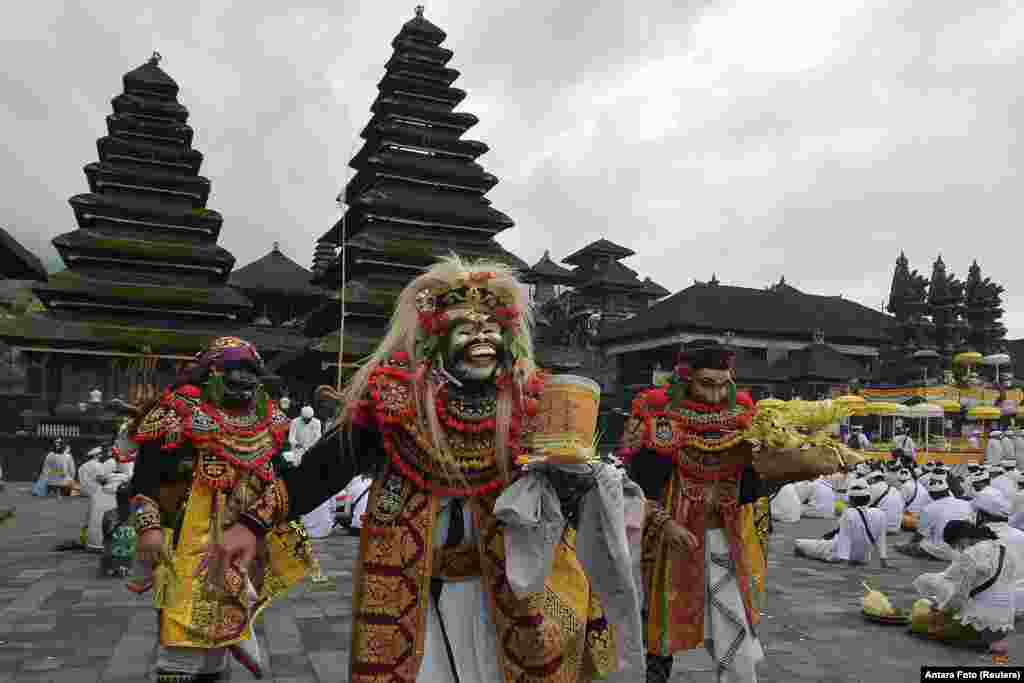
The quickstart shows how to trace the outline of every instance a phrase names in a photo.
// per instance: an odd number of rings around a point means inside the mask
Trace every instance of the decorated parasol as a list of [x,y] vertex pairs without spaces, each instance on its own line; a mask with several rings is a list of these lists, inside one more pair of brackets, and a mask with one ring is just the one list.
[[1005,353],[997,353],[986,356],[981,359],[981,363],[984,365],[996,368],[995,380],[995,384],[999,386],[999,379],[1000,367],[1011,362],[1011,357]]
[[998,420],[1002,416],[1002,412],[1000,409],[993,406],[976,406],[969,409],[967,413],[967,418],[978,421],[985,421]]
[[964,352],[955,355],[952,360],[953,364],[957,365],[961,365],[969,367],[981,362],[983,358],[982,354],[974,351],[970,351]]
[[959,402],[951,399],[942,399],[928,403],[940,407],[944,413],[951,414],[957,414],[961,412],[961,406]]

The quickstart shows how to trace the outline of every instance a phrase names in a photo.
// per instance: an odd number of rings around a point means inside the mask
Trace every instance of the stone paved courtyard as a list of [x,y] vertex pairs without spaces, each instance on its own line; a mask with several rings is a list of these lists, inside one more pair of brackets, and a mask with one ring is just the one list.
[[[51,551],[56,542],[74,537],[85,514],[86,500],[32,499],[25,486],[13,485],[0,495],[0,507],[18,505],[16,521],[0,528],[0,683],[39,681],[78,683],[145,681],[156,637],[156,620],[146,598],[137,598],[115,581],[98,577],[96,556]],[[862,578],[881,586],[897,606],[908,606],[914,601],[908,585],[919,572],[942,566],[893,554],[892,567],[887,571],[831,566],[797,558],[792,554],[792,538],[821,535],[834,524],[824,520],[806,520],[794,525],[778,525],[772,541],[769,601],[760,632],[767,656],[759,671],[762,682],[841,681],[875,683],[919,680],[920,665],[982,665],[990,662],[986,656],[911,638],[903,628],[869,624],[858,614]],[[307,585],[268,609],[258,630],[272,673],[265,679],[282,683],[346,681],[350,629],[350,571],[356,550],[356,539],[338,535],[321,544],[323,571],[335,579],[337,591],[313,591]],[[709,658],[701,651],[679,657],[673,681],[714,681]],[[231,680],[247,681],[253,678],[239,666]],[[1015,635],[1011,650],[1022,651],[1021,635]]]

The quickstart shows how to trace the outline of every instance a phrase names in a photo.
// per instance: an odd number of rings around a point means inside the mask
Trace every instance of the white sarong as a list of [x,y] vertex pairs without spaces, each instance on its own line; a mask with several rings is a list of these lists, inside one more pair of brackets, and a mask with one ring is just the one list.
[[716,665],[719,683],[756,683],[756,664],[764,658],[762,646],[751,630],[747,620],[726,537],[722,529],[706,530],[705,547],[705,573],[706,585],[705,608],[705,646]]

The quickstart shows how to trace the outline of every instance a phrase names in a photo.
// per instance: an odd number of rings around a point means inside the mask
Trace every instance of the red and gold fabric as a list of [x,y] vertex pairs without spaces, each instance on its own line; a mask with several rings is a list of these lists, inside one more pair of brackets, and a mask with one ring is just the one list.
[[[436,567],[434,563],[443,557],[430,548],[439,506],[439,496],[419,488],[392,468],[372,486],[360,544],[360,557],[354,577],[352,653],[350,679],[354,683],[415,683],[424,654],[425,619],[430,603],[430,577],[444,574],[452,567]],[[459,580],[480,576],[491,607],[499,648],[499,656],[506,681],[543,681],[547,683],[577,683],[587,677],[603,677],[615,669],[615,648],[612,632],[577,560],[571,531],[557,548],[553,568],[543,592],[518,600],[505,576],[504,536],[491,512],[497,493],[474,497],[469,504],[480,539],[474,549],[477,558],[462,557]]]
[[[410,383],[415,381],[404,355],[396,355],[391,362],[378,368],[371,380],[371,396],[359,406],[355,424],[373,425],[382,432],[389,463],[370,489],[354,577],[350,681],[354,683],[415,683],[423,658],[430,583],[433,576],[456,580],[480,577],[491,607],[505,681],[543,681],[547,683],[573,683],[611,673],[616,661],[612,632],[575,556],[571,532],[557,548],[553,568],[543,592],[523,599],[516,598],[505,575],[504,534],[491,511],[507,480],[495,456],[494,431],[444,413],[446,453],[440,453],[418,424]],[[432,546],[441,497],[462,497],[480,535],[477,544],[439,551]],[[514,474],[524,432],[529,431],[530,416],[516,408],[512,417],[510,459],[505,470]],[[530,381],[530,399],[539,394],[543,380]]]
[[[755,524],[754,505],[739,505],[739,484],[743,469],[741,432],[748,428],[757,410],[747,394],[737,394],[735,407],[711,406],[685,400],[673,410],[664,390],[657,389],[642,393],[634,402],[619,453],[627,462],[643,450],[671,460],[674,466],[659,505],[649,506],[641,563],[648,600],[645,639],[649,653],[665,656],[699,647],[704,642],[705,588],[704,544],[706,529],[721,526],[727,539],[748,623],[753,626],[760,622],[758,604],[762,603],[766,565],[762,541]],[[662,542],[657,530],[668,518],[691,532],[699,545],[683,554]]]
[[[268,604],[304,578],[310,566],[309,542],[300,524],[277,523],[264,538],[262,547],[248,577],[256,593],[255,600],[249,594],[244,575],[235,567],[226,568],[224,586],[215,585],[209,552],[215,523],[221,521],[227,527],[235,521],[239,510],[248,509],[254,495],[268,486],[253,473],[238,473],[239,484],[222,503],[220,499],[223,494],[196,477],[193,482],[173,556],[177,583],[174,604],[164,606],[160,613],[160,641],[162,645],[205,648],[226,647],[250,638],[252,622]],[[226,509],[218,511],[217,507],[223,503]]]
[[[165,535],[172,539],[177,525],[177,539],[172,548],[174,591],[157,591],[160,613],[160,643],[165,646],[208,648],[226,647],[250,638],[252,620],[275,598],[303,579],[311,565],[309,541],[300,522],[286,522],[289,506],[286,486],[277,478],[271,459],[280,451],[287,437],[289,421],[272,402],[264,410],[230,411],[203,402],[196,387],[185,387],[165,394],[137,424],[133,438],[138,444],[159,443],[169,457],[178,457],[178,452],[191,452],[187,475],[181,481],[161,482],[157,500],[143,495],[133,498],[136,526],[140,531],[163,526]],[[236,567],[227,567],[223,583],[213,580],[221,574],[212,563],[211,549],[222,532],[245,515],[266,530],[258,555],[247,577]],[[248,353],[246,347],[227,347],[241,352]],[[176,516],[181,522],[167,523]]]

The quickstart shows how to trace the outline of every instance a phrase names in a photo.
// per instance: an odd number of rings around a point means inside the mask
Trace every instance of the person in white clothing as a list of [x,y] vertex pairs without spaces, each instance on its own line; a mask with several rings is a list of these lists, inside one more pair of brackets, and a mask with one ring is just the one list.
[[912,458],[916,457],[916,446],[906,427],[903,427],[897,430],[897,435],[894,440],[895,448],[899,449]]
[[900,485],[899,489],[905,504],[905,508],[901,526],[905,530],[914,531],[918,529],[921,513],[931,500],[926,487],[919,479],[915,478],[912,472],[908,469],[902,469],[898,474]]
[[1024,616],[1024,532],[1009,525],[1010,503],[997,489],[990,488],[971,501],[976,513],[976,523],[980,525],[984,524],[994,531],[1014,557],[1014,563],[1018,570],[1014,580],[1015,589],[1014,593],[1015,611],[1017,618]]
[[988,466],[996,465],[1004,459],[1003,434],[1000,430],[994,430],[989,434],[988,443],[985,450],[985,461]]
[[[1016,430],[1012,433],[1012,437],[1008,441],[1013,447],[1013,452],[1012,456],[1016,461],[1018,471],[1024,472],[1024,431]],[[1006,451],[1010,450],[1007,446]],[[1009,456],[1008,452],[1006,455]]]
[[836,495],[832,481],[822,476],[811,483],[810,501],[802,507],[801,513],[803,517],[831,519],[835,517],[835,511]]
[[108,478],[115,470],[116,462],[111,458],[108,450],[102,447],[97,447],[88,452],[89,458],[79,469],[79,478],[83,494],[90,497],[84,542],[87,550],[94,552],[101,552],[103,548],[102,517],[106,511],[116,506],[116,500],[105,489]]
[[888,566],[888,557],[886,545],[887,522],[883,511],[869,507],[871,498],[869,488],[864,480],[855,480],[848,491],[850,507],[845,510],[840,520],[838,527],[830,539],[795,539],[795,551],[797,555],[832,563],[844,561],[854,564],[866,564],[872,559],[873,551],[877,551],[880,563],[884,567]]
[[794,483],[787,483],[770,499],[770,511],[772,520],[781,523],[794,523],[799,522],[801,515],[801,502],[798,491]]
[[932,611],[914,616],[911,631],[940,640],[988,645],[991,654],[1005,656],[1009,653],[1007,637],[1014,629],[1014,580],[1017,570],[1013,556],[992,529],[962,520],[953,520],[945,527],[943,542],[953,549],[952,563],[943,573],[925,573],[914,580],[913,586],[920,595],[932,602]]
[[291,450],[290,460],[294,460],[296,466],[301,463],[302,455],[322,437],[322,426],[320,420],[316,418],[313,408],[309,406],[304,406],[301,411],[300,416],[291,421],[289,432],[289,442]]
[[43,469],[47,484],[48,494],[66,497],[70,495],[71,485],[75,478],[76,470],[74,461],[70,451],[70,446],[58,441],[55,445],[55,449],[45,457]]
[[992,486],[998,489],[1010,500],[1017,494],[1019,474],[1016,469],[1016,460],[1013,458],[1005,458],[1000,462],[1000,466],[1003,471],[1001,475],[992,480]]
[[847,476],[846,481],[846,485],[847,495],[846,500],[848,500],[848,495],[849,487],[858,479],[865,479],[871,471],[870,466],[865,462],[861,462],[854,466]]
[[105,514],[117,507],[117,491],[120,486],[131,479],[131,463],[121,463],[110,456],[109,451],[102,449],[104,451],[96,478],[97,486],[90,504],[90,512],[87,545],[87,550],[91,552],[102,553],[104,549],[103,520]]
[[887,520],[887,527],[889,532],[899,532],[902,524],[905,505],[902,495],[899,490],[888,483],[884,473],[875,471],[867,479],[870,494],[872,498],[871,507],[883,510]]
[[346,489],[348,495],[345,505],[345,517],[349,520],[348,529],[350,535],[358,535],[363,525],[363,517],[365,512],[370,489],[374,480],[368,475],[357,475]]
[[[322,436],[322,427],[320,422],[315,416],[313,408],[307,405],[302,408],[300,416],[291,421],[289,433],[289,441],[291,446],[290,459],[297,466],[301,464],[302,458],[306,451],[316,443]],[[336,496],[331,496],[311,512],[301,517],[302,522],[311,538],[316,539],[326,538],[333,530],[336,513]]]
[[944,532],[948,523],[954,520],[973,521],[974,513],[969,502],[953,497],[950,493],[948,485],[944,478],[932,477],[928,484],[929,494],[933,501],[922,512],[916,539],[908,544],[897,548],[898,551],[914,556],[950,561],[955,557],[956,551],[944,541]]

